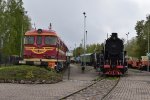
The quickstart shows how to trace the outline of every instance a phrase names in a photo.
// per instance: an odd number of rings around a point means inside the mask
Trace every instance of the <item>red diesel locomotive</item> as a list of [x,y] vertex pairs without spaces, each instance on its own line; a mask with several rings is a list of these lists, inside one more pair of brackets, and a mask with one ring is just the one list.
[[67,46],[64,43],[58,36],[56,32],[52,30],[37,29],[39,30],[35,30],[27,31],[24,36],[24,50],[23,55],[24,61],[25,63],[30,65],[35,64],[46,65],[50,67],[50,68],[57,69],[57,68],[62,69],[66,63],[66,53],[68,50]]

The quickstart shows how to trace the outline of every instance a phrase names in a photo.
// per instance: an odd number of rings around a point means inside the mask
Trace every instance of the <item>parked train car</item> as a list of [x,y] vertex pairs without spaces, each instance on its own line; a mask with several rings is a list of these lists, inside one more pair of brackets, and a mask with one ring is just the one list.
[[127,57],[129,58],[125,58],[127,59],[127,63],[129,68],[140,69],[141,64],[141,60],[137,59],[139,58],[131,57]]
[[84,64],[85,63],[87,65],[91,66],[93,64],[92,57],[92,53],[86,53],[88,54],[84,54],[80,55],[80,60],[82,67]]
[[126,57],[128,68],[132,68],[133,60],[132,62],[132,57]]
[[59,37],[55,31],[51,30],[37,29],[39,30],[32,30],[25,33],[24,38],[24,48],[23,57],[23,61],[20,61],[20,63],[24,62],[26,64],[32,65],[34,64],[45,65],[50,67],[51,68],[58,70],[60,70],[65,66],[66,62],[66,53],[68,50],[67,46],[65,44]]
[[138,65],[137,66],[138,69],[148,71],[146,70],[150,70],[150,61],[148,57],[149,56],[141,56],[141,59],[137,61]]
[[141,64],[140,69],[143,70],[147,70],[147,67],[150,66],[150,60],[148,64],[148,56],[141,56],[141,62],[140,60]]
[[91,55],[91,59],[92,65],[96,70],[96,67],[98,71],[100,69],[97,68],[100,64],[101,59],[100,58],[101,54],[98,52],[93,53]]
[[125,59],[126,52],[124,51],[124,47],[123,42],[119,37],[118,39],[117,33],[112,33],[111,37],[107,39],[102,53],[103,56],[100,56],[103,58],[101,58],[102,60],[100,64],[101,72],[102,70],[103,74],[108,75],[121,75],[125,74],[125,73],[127,70],[127,63]]

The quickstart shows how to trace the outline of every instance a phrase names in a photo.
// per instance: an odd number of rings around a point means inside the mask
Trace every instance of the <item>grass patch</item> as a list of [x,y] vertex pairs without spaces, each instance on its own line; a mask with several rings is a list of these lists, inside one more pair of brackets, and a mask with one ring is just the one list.
[[120,78],[118,77],[108,77],[105,79],[112,80],[116,80]]
[[62,74],[60,73],[55,72],[57,71],[52,70],[48,70],[43,67],[30,66],[24,65],[20,65],[18,66],[14,66],[0,67],[0,80],[12,80],[19,81],[23,80],[28,81],[38,81],[36,80],[43,81],[41,80],[50,81],[58,81],[62,80]]

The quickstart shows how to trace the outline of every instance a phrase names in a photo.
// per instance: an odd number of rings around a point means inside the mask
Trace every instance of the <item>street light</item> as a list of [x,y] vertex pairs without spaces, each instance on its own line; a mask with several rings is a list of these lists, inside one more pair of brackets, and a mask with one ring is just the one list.
[[84,56],[83,60],[84,58],[83,62],[83,66],[82,70],[86,69],[85,68],[85,64],[86,66],[85,61],[85,40],[86,28],[86,14],[87,13],[83,12],[84,18]]
[[[129,33],[130,32],[126,33],[127,37],[127,41],[126,50],[127,52],[127,46],[129,46],[128,37]],[[128,55],[127,54],[127,56],[128,56]]]
[[87,49],[87,30],[86,32],[86,51]]
[[[127,46],[129,46],[128,39],[129,32],[125,34],[127,35],[127,41],[126,50],[127,52]],[[124,61],[125,54],[123,52],[124,57],[123,58],[123,63]],[[128,51],[126,54],[128,58]],[[128,64],[127,62],[127,66],[128,68]]]
[[150,15],[147,15],[148,24],[147,28],[148,34],[148,55],[147,53],[148,59],[148,63],[147,70],[149,73],[149,27]]
[[74,48],[75,52],[75,63],[76,61],[76,43],[75,46],[75,50]]
[[1,67],[2,59],[2,54],[3,42],[3,38],[4,37],[0,36],[0,65]]
[[128,37],[129,33],[130,32],[126,33],[127,37],[127,46],[129,44],[128,41]]
[[[148,65],[147,70],[149,73],[149,27],[148,28]],[[148,25],[149,26],[149,23]]]

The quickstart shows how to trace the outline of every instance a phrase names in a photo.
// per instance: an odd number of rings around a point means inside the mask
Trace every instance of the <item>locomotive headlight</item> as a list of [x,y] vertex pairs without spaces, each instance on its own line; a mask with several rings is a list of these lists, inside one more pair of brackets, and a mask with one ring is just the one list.
[[39,34],[43,33],[42,32],[42,29],[38,29],[37,32]]

